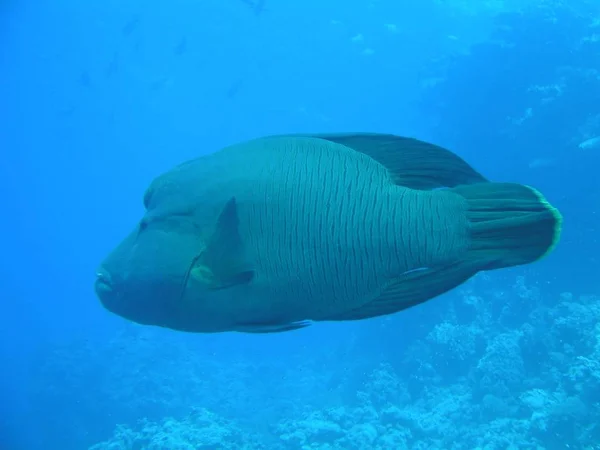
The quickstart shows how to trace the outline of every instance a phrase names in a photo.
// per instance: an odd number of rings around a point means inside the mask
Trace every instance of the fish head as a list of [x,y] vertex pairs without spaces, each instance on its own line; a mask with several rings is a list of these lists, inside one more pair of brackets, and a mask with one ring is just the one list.
[[214,332],[230,330],[230,314],[223,306],[227,304],[230,289],[214,289],[209,283],[197,280],[198,257],[203,254],[206,244],[197,216],[191,211],[176,207],[170,211],[152,210],[147,212],[139,224],[102,262],[96,271],[95,291],[102,305],[111,312],[136,323],[193,332]]

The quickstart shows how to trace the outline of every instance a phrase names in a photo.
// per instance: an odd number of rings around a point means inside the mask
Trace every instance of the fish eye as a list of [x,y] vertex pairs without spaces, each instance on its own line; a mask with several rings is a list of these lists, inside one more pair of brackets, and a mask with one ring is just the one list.
[[148,220],[146,219],[142,219],[139,224],[139,231],[141,231],[145,230],[148,226]]

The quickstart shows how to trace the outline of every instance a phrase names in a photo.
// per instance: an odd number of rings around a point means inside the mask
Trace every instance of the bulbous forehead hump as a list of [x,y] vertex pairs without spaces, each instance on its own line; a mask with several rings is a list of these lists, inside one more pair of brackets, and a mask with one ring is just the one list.
[[163,203],[176,204],[182,207],[183,203],[187,202],[191,203],[198,200],[204,184],[203,181],[206,176],[205,172],[207,167],[206,158],[201,157],[186,162],[177,166],[169,171],[157,176],[150,184],[144,193],[143,200],[145,208],[149,210],[159,207],[163,208],[167,208]]

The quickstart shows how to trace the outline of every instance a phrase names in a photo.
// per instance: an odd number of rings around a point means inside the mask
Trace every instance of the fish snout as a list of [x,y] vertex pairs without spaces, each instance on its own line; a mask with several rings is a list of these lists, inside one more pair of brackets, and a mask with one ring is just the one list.
[[103,270],[98,270],[96,273],[96,279],[95,286],[97,290],[99,289],[104,291],[105,290],[112,290],[112,281],[111,277],[109,273]]
[[104,306],[111,310],[110,303],[115,301],[116,292],[114,282],[112,278],[108,272],[100,268],[96,273],[96,281],[95,279],[94,287],[96,294]]

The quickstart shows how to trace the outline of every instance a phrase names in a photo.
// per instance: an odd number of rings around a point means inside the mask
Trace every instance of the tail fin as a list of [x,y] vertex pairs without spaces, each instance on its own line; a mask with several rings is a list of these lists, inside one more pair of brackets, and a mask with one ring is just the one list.
[[540,192],[530,187],[512,183],[480,183],[476,184],[457,186],[451,190],[464,197],[469,203],[468,218],[471,224],[472,245],[467,258],[485,262],[485,270],[507,267],[530,263],[540,259],[552,251],[560,239],[562,220],[560,212],[549,203]]

